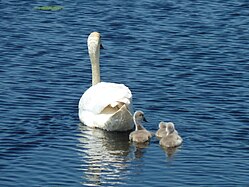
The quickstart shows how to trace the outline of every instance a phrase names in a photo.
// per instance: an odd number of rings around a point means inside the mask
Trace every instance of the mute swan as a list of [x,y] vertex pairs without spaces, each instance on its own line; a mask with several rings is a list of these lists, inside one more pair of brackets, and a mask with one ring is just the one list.
[[136,111],[133,116],[133,118],[135,125],[135,131],[131,132],[129,136],[129,140],[132,141],[139,143],[144,143],[148,141],[149,141],[152,136],[152,134],[143,127],[141,123],[142,121],[146,121],[145,116],[144,118],[144,113],[141,111]]
[[89,36],[87,41],[88,45],[88,52],[90,57],[92,72],[92,86],[84,92],[79,102],[78,109],[79,107],[79,118],[82,123],[90,127],[99,128],[109,131],[124,131],[131,130],[134,126],[132,119],[132,115],[133,111],[132,106],[132,94],[128,87],[122,84],[110,83],[104,82],[100,82],[100,69],[99,60],[100,56],[101,40],[100,33],[96,32],[92,32]]
[[[167,124],[171,123],[172,125],[172,122],[165,122],[161,121],[159,124],[159,128],[156,133],[155,135],[159,138],[163,138],[161,137],[166,136],[167,132],[166,133],[166,128]],[[174,131],[177,133],[178,133],[176,130]]]
[[165,129],[166,133],[162,138],[159,143],[162,146],[167,148],[176,147],[181,145],[183,141],[181,137],[179,136],[177,131],[176,131],[173,123],[167,123]]

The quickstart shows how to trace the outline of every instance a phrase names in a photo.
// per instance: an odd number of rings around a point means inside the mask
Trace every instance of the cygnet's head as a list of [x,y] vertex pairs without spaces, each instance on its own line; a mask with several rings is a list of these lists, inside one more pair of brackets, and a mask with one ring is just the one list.
[[135,112],[133,117],[135,122],[140,122],[144,121],[147,122],[147,120],[146,120],[143,112],[139,110]]
[[159,123],[159,129],[165,129],[166,127],[166,123],[162,121]]
[[174,123],[170,122],[166,123],[166,129],[167,135],[168,135],[174,132],[175,130],[175,128]]
[[102,48],[101,42],[101,38],[100,33],[96,32],[92,32],[89,36],[87,42],[88,46],[88,50],[89,54],[93,54],[100,50],[100,48]]

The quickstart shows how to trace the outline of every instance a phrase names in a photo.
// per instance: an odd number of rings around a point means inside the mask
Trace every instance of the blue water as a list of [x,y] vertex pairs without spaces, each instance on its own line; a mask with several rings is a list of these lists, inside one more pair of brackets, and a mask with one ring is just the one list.
[[[249,186],[249,39],[249,2],[245,0],[202,0],[198,1],[190,0],[142,0],[133,2],[108,0],[104,1],[88,1],[84,0],[66,1],[32,1],[2,0],[0,4],[0,55],[0,185],[9,187],[44,186]],[[86,44],[87,35],[93,31],[100,31],[105,49],[101,51],[101,75],[103,81],[124,83],[132,90],[133,96],[134,108],[143,110],[148,121],[145,126],[149,131],[156,132],[160,121],[173,121],[184,142],[180,148],[167,152],[160,147],[155,136],[147,147],[140,148],[128,142],[128,133],[109,133],[97,129],[93,130],[79,123],[77,105],[82,94],[91,84],[91,70]],[[59,5],[65,7],[59,11],[46,11],[36,10],[35,6]]]

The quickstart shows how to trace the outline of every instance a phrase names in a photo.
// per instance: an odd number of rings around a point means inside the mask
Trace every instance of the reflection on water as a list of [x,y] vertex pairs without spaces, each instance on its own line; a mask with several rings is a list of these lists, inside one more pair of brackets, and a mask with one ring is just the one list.
[[131,143],[138,149],[140,149],[147,148],[149,146],[150,142],[147,141],[147,142],[140,143],[134,142]]
[[[149,186],[173,186],[248,186],[249,182],[249,93],[249,39],[249,4],[247,0],[213,1],[176,1],[172,0],[164,1],[117,1],[113,0],[101,1],[54,1],[65,7],[62,11],[48,12],[34,10],[34,7],[43,6],[52,1],[31,1],[3,0],[0,4],[1,26],[0,59],[4,63],[0,63],[0,93],[1,111],[0,158],[1,186],[75,186],[81,182],[86,185],[119,186],[121,182],[128,186]],[[123,83],[130,87],[133,93],[134,108],[143,109],[151,124],[147,130],[156,131],[158,122],[162,120],[172,121],[179,125],[179,132],[184,138],[183,147],[165,153],[154,136],[147,148],[140,148],[128,142],[128,135],[103,132],[95,129],[88,129],[84,126],[78,126],[78,100],[91,81],[90,61],[87,53],[86,40],[89,33],[95,30],[101,32],[106,48],[101,55],[103,80]],[[168,163],[173,163],[169,170]]]
[[168,161],[172,161],[174,154],[178,151],[179,147],[165,148],[162,147],[163,150],[165,151],[167,158]]
[[[138,163],[135,161],[143,160],[144,155],[150,147],[158,144],[159,143],[156,137],[152,137],[151,142],[140,144],[132,142],[129,142],[129,132],[110,132],[99,129],[90,128],[82,124],[78,125],[80,133],[78,135],[79,144],[77,146],[81,159],[81,163],[80,170],[82,170],[82,175],[83,185],[97,186],[101,185],[106,184],[113,186],[125,183],[129,178],[130,173],[132,168],[138,172],[143,166],[140,161]],[[168,161],[172,161],[173,155],[177,152],[178,148],[164,149],[162,148],[157,151],[165,151],[166,155]]]
[[80,154],[82,157],[82,163],[81,167],[84,176],[81,177],[84,179],[83,185],[100,185],[107,182],[112,185],[119,184],[123,182],[122,178],[128,170],[127,169],[129,163],[131,151],[128,138],[129,132],[110,132],[104,131],[100,129],[92,129],[79,123],[80,134],[78,139],[79,141],[78,147]]

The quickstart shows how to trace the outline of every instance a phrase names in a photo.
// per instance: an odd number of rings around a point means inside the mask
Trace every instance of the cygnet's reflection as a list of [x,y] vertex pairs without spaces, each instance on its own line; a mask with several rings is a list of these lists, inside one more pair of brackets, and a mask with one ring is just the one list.
[[124,178],[125,178],[129,161],[132,157],[133,151],[129,143],[129,132],[110,132],[99,129],[93,129],[86,126],[82,124],[79,124],[79,128],[80,132],[78,140],[79,140],[78,148],[82,157],[82,163],[81,168],[83,172],[84,185],[100,185],[104,183],[106,184],[115,185],[125,182]]
[[173,159],[174,158],[174,154],[177,152],[178,148],[179,147],[174,147],[170,148],[162,148],[165,152],[167,156],[167,158],[169,161]]

